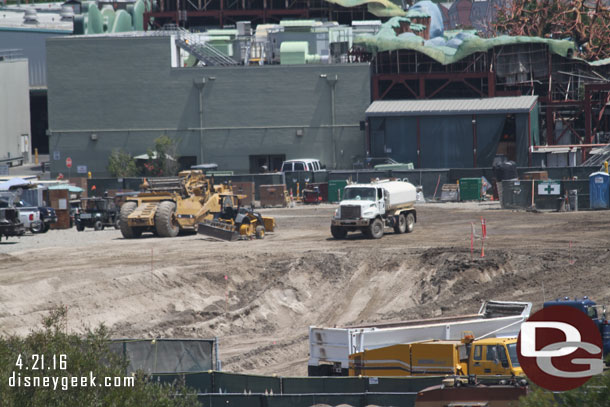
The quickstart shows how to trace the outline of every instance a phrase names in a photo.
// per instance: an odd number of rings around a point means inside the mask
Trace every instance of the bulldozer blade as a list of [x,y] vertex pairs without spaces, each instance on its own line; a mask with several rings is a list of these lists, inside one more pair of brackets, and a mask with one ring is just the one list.
[[221,222],[205,221],[198,224],[198,233],[207,236],[227,241],[233,241],[238,240],[240,236],[239,233],[233,225],[226,224]]

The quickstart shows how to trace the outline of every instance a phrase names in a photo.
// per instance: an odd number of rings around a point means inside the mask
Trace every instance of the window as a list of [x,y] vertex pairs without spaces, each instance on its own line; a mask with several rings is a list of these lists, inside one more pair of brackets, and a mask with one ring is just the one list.
[[293,171],[305,171],[305,164],[301,162],[295,162],[294,164]]
[[286,158],[284,154],[277,154],[271,155],[265,154],[267,155],[253,155],[249,156],[250,164],[250,173],[276,172],[279,171],[291,171],[291,164],[286,165],[290,165],[290,169],[282,169],[282,164]]
[[498,358],[502,366],[506,368],[509,367],[508,358],[506,352],[506,350],[503,345],[497,345],[496,349],[497,351]]
[[495,345],[489,345],[491,346],[486,346],[486,360],[490,361],[494,361],[498,360],[498,357],[496,347]]
[[476,360],[482,360],[482,346],[480,345],[476,345],[478,346],[475,346],[473,359]]
[[378,189],[377,190],[377,197],[379,200],[383,199],[383,192],[381,188],[380,188]]

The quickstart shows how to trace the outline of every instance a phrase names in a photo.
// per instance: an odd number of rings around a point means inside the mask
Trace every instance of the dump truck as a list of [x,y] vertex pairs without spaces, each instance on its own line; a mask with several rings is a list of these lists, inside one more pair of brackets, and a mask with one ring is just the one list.
[[349,184],[344,189],[343,198],[331,221],[331,234],[336,239],[344,239],[348,232],[361,231],[367,238],[381,239],[384,233],[384,228],[391,227],[395,233],[408,233],[412,232],[417,219],[414,204],[416,200],[416,187],[408,182],[400,181],[381,180],[366,184]]
[[311,326],[309,330],[309,351],[308,372],[309,376],[347,376],[349,369],[349,355],[360,352],[394,345],[435,339],[440,340],[461,340],[463,332],[471,331],[475,338],[482,339],[490,337],[517,337],[522,323],[529,317],[532,306],[531,302],[498,301],[488,300],[483,303],[478,313],[459,316],[410,321],[400,321],[382,324],[362,325],[337,328],[331,328]]
[[151,232],[161,237],[176,237],[180,231],[196,231],[197,224],[207,218],[212,219],[215,213],[220,213],[224,202],[224,206],[236,205],[231,187],[227,185],[214,185],[211,179],[206,177],[201,170],[187,170],[179,173],[177,177],[164,177],[145,179],[142,187],[143,191],[134,196],[128,197],[120,209],[120,229],[124,238],[135,238],[140,237],[142,233]]
[[473,335],[467,334],[459,341],[432,340],[407,344],[399,344],[371,350],[367,350],[350,355],[349,376],[410,376],[433,375],[486,375],[523,376],[523,371],[517,358],[517,338],[490,338],[475,340]]
[[606,358],[610,353],[610,323],[607,318],[606,313],[606,307],[602,305],[599,305],[586,296],[580,298],[576,297],[572,300],[567,296],[563,298],[558,298],[552,301],[548,301],[543,304],[543,308],[551,306],[569,306],[577,309],[583,312],[594,322],[602,337],[603,351],[603,357]]

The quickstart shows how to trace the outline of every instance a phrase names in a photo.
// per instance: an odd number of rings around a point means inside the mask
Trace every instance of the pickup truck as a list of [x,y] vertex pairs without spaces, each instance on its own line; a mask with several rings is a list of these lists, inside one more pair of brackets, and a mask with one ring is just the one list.
[[[23,200],[11,201],[18,210],[19,218],[25,229],[30,231],[33,233],[44,233],[48,231],[51,223],[57,222],[57,216],[53,208],[47,207],[39,207],[31,204]],[[0,205],[7,207],[8,203],[8,198],[12,193],[5,193],[0,199],[2,202]]]

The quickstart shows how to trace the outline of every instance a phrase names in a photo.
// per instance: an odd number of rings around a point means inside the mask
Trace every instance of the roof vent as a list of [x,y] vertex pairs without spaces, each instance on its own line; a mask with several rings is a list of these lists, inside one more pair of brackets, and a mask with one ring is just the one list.
[[67,5],[63,5],[61,9],[60,15],[62,21],[69,21],[73,20],[74,16],[74,11],[71,7]]
[[25,10],[24,19],[24,23],[29,24],[36,24],[38,23],[38,19],[36,10],[33,8],[28,8]]

